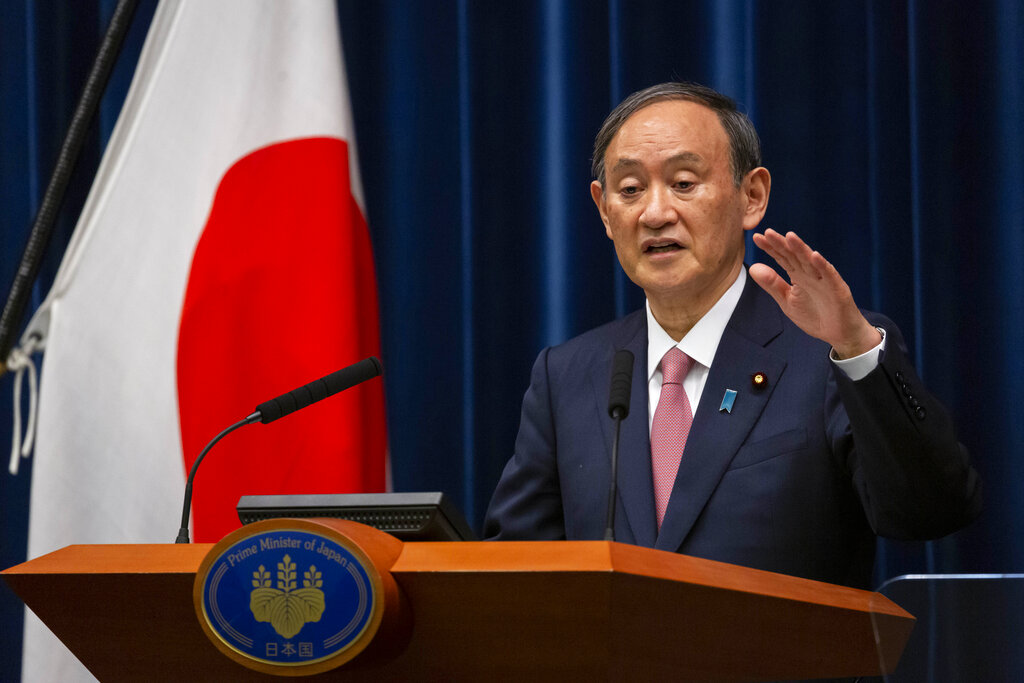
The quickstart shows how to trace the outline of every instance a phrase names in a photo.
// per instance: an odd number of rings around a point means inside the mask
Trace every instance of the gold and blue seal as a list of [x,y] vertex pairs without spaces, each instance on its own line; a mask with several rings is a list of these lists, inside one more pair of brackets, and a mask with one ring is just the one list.
[[196,610],[204,630],[218,649],[241,664],[266,673],[300,675],[328,670],[350,660],[366,647],[377,631],[384,611],[384,583],[380,571],[358,542],[335,528],[340,520],[279,519],[255,523],[232,532],[210,550],[200,567],[193,590]]

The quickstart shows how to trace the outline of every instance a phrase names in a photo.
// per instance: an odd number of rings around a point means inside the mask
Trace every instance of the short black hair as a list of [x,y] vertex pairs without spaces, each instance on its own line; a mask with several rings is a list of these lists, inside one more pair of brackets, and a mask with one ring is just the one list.
[[605,153],[613,138],[628,118],[641,109],[656,102],[670,100],[684,100],[704,105],[716,113],[729,139],[730,145],[730,161],[735,183],[738,187],[747,173],[761,165],[761,147],[759,137],[750,119],[737,109],[735,102],[730,98],[708,87],[693,82],[668,82],[652,86],[632,94],[622,101],[606,118],[595,139],[592,166],[593,177],[604,187],[605,183]]

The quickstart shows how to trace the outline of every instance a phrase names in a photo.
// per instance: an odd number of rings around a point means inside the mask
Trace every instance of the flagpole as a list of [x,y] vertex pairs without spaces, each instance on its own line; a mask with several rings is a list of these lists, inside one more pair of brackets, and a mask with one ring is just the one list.
[[31,295],[32,286],[39,272],[69,182],[80,152],[125,39],[137,6],[137,0],[119,0],[90,71],[59,153],[57,161],[30,232],[28,240],[17,270],[3,311],[0,315],[0,376],[6,372],[8,356],[13,346]]

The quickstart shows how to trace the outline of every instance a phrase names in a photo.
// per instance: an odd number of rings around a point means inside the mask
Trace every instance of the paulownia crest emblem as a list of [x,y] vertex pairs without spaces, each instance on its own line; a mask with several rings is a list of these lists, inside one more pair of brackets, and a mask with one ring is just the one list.
[[250,595],[250,610],[258,622],[268,622],[279,635],[287,639],[296,635],[306,623],[319,621],[325,608],[325,599],[322,589],[322,575],[313,564],[303,574],[303,588],[296,588],[296,566],[286,554],[277,565],[277,588],[271,587],[271,575],[262,564],[253,573],[252,583],[254,588]]

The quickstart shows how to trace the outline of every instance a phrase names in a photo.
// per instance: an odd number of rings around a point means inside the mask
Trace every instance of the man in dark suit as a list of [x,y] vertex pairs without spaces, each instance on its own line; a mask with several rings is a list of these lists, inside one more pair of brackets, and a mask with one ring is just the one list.
[[498,485],[485,520],[484,536],[497,539],[601,539],[604,531],[613,425],[606,406],[614,352],[627,348],[634,356],[630,413],[622,428],[615,540],[834,583],[868,587],[877,535],[901,539],[929,539],[952,533],[973,519],[980,511],[980,483],[943,407],[921,386],[898,329],[886,318],[860,311],[836,269],[794,234],[756,233],[753,240],[787,271],[789,283],[762,263],[744,269],[744,232],[759,226],[770,194],[770,173],[760,165],[760,144],[753,126],[728,98],[695,83],[668,83],[633,94],[611,113],[595,140],[593,198],[625,273],[646,292],[645,309],[542,352],[535,363],[513,455]]

